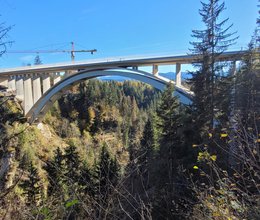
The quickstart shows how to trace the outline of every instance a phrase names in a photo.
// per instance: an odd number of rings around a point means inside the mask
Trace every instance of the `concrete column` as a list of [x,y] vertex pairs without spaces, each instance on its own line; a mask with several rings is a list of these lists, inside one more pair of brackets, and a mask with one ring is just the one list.
[[182,82],[181,73],[181,64],[180,63],[176,63],[176,81],[175,81],[177,86],[181,86],[181,80]]
[[133,68],[132,66],[133,70],[138,70],[138,66],[133,66]]
[[30,110],[33,105],[33,98],[32,85],[32,81],[30,77],[26,77],[28,78],[24,79],[24,114],[27,114],[29,110]]
[[153,70],[152,71],[153,75],[158,76],[158,65],[153,65]]
[[49,89],[50,89],[51,86],[50,81],[50,77],[47,73],[46,76],[45,74],[42,81],[43,85],[43,94]]
[[56,73],[54,76],[53,81],[54,85],[60,81],[61,80],[60,73]]
[[12,91],[15,91],[16,89],[16,78],[15,80],[16,77],[15,76],[11,76],[8,80],[8,89]]
[[16,80],[16,97],[20,100],[24,100],[24,81],[22,76],[18,76]]
[[236,61],[233,61],[232,64],[231,71],[231,75],[234,76],[236,75]]
[[41,81],[39,76],[35,76],[33,79],[33,103],[35,104],[42,95],[41,90]]
[[0,86],[8,88],[8,77],[2,77],[4,78],[0,78]]
[[64,72],[64,77],[67,77],[72,75],[78,72],[77,70],[68,70]]
[[67,77],[71,75],[70,72],[71,71],[65,71],[64,73],[64,77]]

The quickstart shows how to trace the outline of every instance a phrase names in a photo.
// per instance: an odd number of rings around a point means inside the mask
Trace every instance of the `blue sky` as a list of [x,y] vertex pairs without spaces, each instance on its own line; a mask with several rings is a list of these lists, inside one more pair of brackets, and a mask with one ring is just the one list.
[[[118,57],[140,55],[157,55],[180,54],[188,54],[190,46],[189,42],[193,40],[190,35],[192,29],[200,29],[203,27],[198,11],[201,5],[199,0],[103,0],[76,0],[72,1],[64,0],[52,0],[38,1],[28,0],[24,1],[14,0],[0,0],[0,22],[6,22],[6,25],[14,25],[9,34],[9,39],[15,41],[9,50],[43,50],[70,49],[70,42],[75,41],[75,49],[91,49],[95,48],[99,51],[94,55],[86,54],[76,54],[76,60],[92,59],[108,57]],[[226,11],[222,14],[224,18],[229,17],[229,24],[234,23],[232,31],[237,31],[240,37],[234,47],[229,50],[238,50],[247,45],[256,26],[257,10],[257,0],[226,0]],[[32,63],[36,54],[11,54],[9,53],[0,58],[0,68],[21,66],[27,63]],[[70,60],[70,54],[40,54],[43,63],[50,63],[61,62]]]

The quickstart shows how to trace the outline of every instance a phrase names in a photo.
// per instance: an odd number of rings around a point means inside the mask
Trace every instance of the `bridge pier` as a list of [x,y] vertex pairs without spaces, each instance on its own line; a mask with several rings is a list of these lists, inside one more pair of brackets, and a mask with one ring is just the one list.
[[[64,76],[67,77],[72,75],[78,72],[76,71],[78,70],[68,70],[64,72]],[[60,74],[59,72],[58,74]]]
[[60,81],[61,79],[59,71],[58,73],[54,73],[53,82],[54,85]]
[[12,91],[15,91],[16,89],[16,76],[11,76],[8,80],[8,89]]
[[1,78],[0,81],[0,86],[2,86],[8,88],[8,77],[3,77],[5,78]]
[[40,77],[36,75],[36,76],[33,77],[33,103],[36,103],[41,96],[42,95],[41,88],[41,81]]
[[158,66],[159,65],[153,65],[153,67],[152,72],[154,76],[158,76],[159,75]]
[[49,89],[51,88],[50,78],[49,74],[45,74],[42,79],[43,94]]
[[176,86],[181,86],[182,77],[181,76],[181,64],[180,63],[176,63],[176,76],[175,83],[176,81]]
[[233,62],[232,60],[231,74],[233,76],[237,75],[236,74],[236,60],[234,60]]
[[31,108],[32,108],[33,104],[33,99],[32,84],[32,80],[30,76],[28,76],[28,77],[24,79],[24,114],[26,115]]
[[20,100],[24,100],[24,81],[22,76],[17,76],[16,81],[16,97]]

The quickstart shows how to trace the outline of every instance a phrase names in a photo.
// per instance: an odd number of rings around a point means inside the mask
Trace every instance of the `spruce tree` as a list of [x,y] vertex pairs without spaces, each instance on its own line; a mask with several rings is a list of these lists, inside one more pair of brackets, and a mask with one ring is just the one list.
[[155,152],[155,137],[153,125],[151,120],[149,118],[144,128],[144,129],[141,141],[140,142],[140,147],[138,155],[138,164],[140,173],[145,176],[147,175],[149,167],[149,163],[151,163]]
[[173,95],[174,89],[173,84],[169,84],[167,88],[162,95],[161,102],[157,110],[158,121],[157,122],[157,127],[159,134],[159,140],[160,148],[159,150],[162,157],[165,156],[171,160],[173,155],[172,148],[176,140],[177,130],[180,117],[179,110],[180,105],[177,97]]
[[[80,158],[75,146],[73,145],[69,145],[65,150],[64,158],[65,164],[65,172],[66,180],[68,187],[77,185],[79,178],[79,174],[80,162],[81,164]],[[76,190],[76,189],[77,188],[73,189]]]
[[119,165],[116,159],[112,159],[109,153],[106,145],[103,145],[102,149],[101,150],[99,162],[97,165],[96,170],[96,174],[97,184],[96,189],[99,194],[99,201],[104,205],[106,204],[108,197],[111,192],[113,188],[117,183],[119,175]]
[[212,130],[216,121],[215,111],[217,108],[220,112],[220,107],[217,103],[216,97],[217,89],[216,83],[221,79],[223,72],[224,64],[218,61],[218,57],[227,50],[229,46],[233,45],[237,37],[233,37],[235,33],[229,31],[233,25],[225,26],[229,19],[220,20],[220,16],[225,8],[225,4],[220,0],[208,0],[208,3],[201,2],[203,8],[199,10],[199,13],[205,26],[205,30],[193,30],[192,35],[197,41],[190,43],[194,47],[190,50],[195,54],[199,54],[201,58],[195,66],[198,70],[193,73],[192,84],[193,90],[195,94],[194,101],[194,105],[196,114],[195,119],[199,127],[205,130]]
[[31,161],[28,168],[28,176],[20,185],[20,187],[22,187],[24,191],[24,195],[26,196],[26,201],[27,205],[38,205],[40,201],[42,193],[42,189],[41,180],[38,173],[37,169],[33,164]]
[[257,23],[257,27],[255,30],[251,40],[248,46],[248,52],[243,58],[240,69],[238,72],[236,79],[235,92],[234,109],[237,115],[239,115],[239,119],[241,122],[243,127],[247,128],[249,127],[254,128],[254,132],[257,133],[260,128],[260,123],[258,119],[260,112],[260,94],[259,90],[260,86],[260,64],[259,60],[260,58],[259,54],[260,42],[260,29],[259,31],[260,24],[258,18]]
[[39,55],[37,55],[34,60],[34,65],[41,65],[42,63],[42,62]]
[[187,176],[184,176],[184,170],[191,168],[194,161],[194,153],[191,144],[192,140],[188,140],[188,138],[193,139],[194,135],[192,121],[190,115],[190,109],[186,106],[180,104],[178,98],[174,94],[173,84],[169,84],[167,88],[162,95],[161,101],[157,110],[157,114],[155,118],[156,122],[156,128],[153,133],[154,135],[154,142],[155,146],[158,139],[159,148],[151,165],[152,170],[151,171],[150,181],[153,183],[156,190],[155,197],[153,201],[153,210],[157,210],[152,213],[154,219],[181,219],[186,218],[192,212],[189,209],[189,204],[188,200],[192,200],[191,192],[187,185]]
[[107,146],[105,143],[102,147],[100,154],[99,160],[96,166],[95,175],[96,180],[95,189],[96,198],[99,205],[96,211],[96,218],[99,219],[104,219],[107,214],[105,211],[108,206],[109,197],[112,193],[113,189],[117,183],[118,179],[118,172],[119,170],[117,161],[112,159],[107,148]]
[[84,164],[80,167],[80,171],[79,182],[78,182],[81,189],[80,189],[84,196],[88,195],[90,196],[94,196],[94,188],[93,175],[91,171],[86,163],[82,163]]
[[169,84],[167,88],[162,95],[161,102],[157,110],[158,120],[157,124],[157,128],[159,133],[159,147],[160,145],[159,151],[160,171],[162,176],[161,181],[165,181],[172,185],[174,172],[176,165],[175,163],[177,154],[178,154],[177,149],[179,145],[179,137],[177,132],[180,125],[180,111],[179,113],[180,106],[179,102],[178,97],[174,96],[173,93],[174,91],[173,84]]
[[64,173],[64,156],[62,152],[59,147],[54,151],[54,156],[53,160],[49,160],[44,168],[47,172],[48,176],[48,183],[49,181],[48,190],[48,194],[49,196],[53,195],[62,196],[63,194]]
[[248,46],[248,50],[240,64],[240,68],[236,75],[233,98],[232,108],[231,133],[230,153],[230,157],[229,161],[232,168],[238,171],[242,166],[241,162],[245,163],[244,162],[244,156],[248,157],[252,163],[257,157],[255,154],[252,158],[252,154],[250,153],[257,143],[260,127],[260,68],[259,55],[260,41],[259,18],[257,21],[257,26],[255,30],[251,40]]

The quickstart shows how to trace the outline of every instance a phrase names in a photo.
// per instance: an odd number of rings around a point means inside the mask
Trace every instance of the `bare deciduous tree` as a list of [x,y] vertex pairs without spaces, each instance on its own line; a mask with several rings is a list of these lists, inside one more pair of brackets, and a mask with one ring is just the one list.
[[6,23],[5,22],[1,22],[0,25],[0,57],[6,52],[7,48],[7,46],[12,44],[13,42],[8,39],[8,34],[9,32],[12,28],[12,26],[6,26]]

